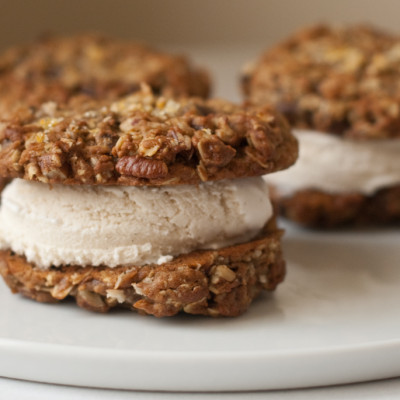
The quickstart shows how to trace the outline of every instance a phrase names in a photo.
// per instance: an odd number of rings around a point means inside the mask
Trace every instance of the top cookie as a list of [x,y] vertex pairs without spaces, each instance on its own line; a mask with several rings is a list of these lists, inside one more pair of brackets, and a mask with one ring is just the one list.
[[28,107],[21,109],[13,118],[0,122],[0,176],[15,177],[52,183],[76,184],[157,185],[193,184],[198,182],[260,175],[286,168],[297,159],[297,142],[284,118],[268,106],[243,108],[222,100],[202,100],[198,98],[183,98],[179,100],[168,97],[154,95],[148,86],[141,91],[115,102],[105,101],[96,101],[58,106],[55,102],[45,103],[40,108]]
[[147,83],[157,93],[167,95],[180,95],[207,97],[210,89],[209,77],[205,71],[192,66],[186,58],[167,54],[134,42],[127,42],[98,35],[87,34],[70,37],[45,37],[30,44],[12,48],[0,55],[0,113],[7,111],[20,103],[37,104],[48,101],[64,102],[77,95],[86,96],[93,98],[117,98],[139,90],[141,83]]
[[316,26],[298,33],[276,47],[268,51],[254,64],[248,68],[243,77],[243,89],[248,100],[257,104],[270,103],[276,106],[289,120],[294,126],[342,135],[356,139],[400,138],[400,38],[377,30],[371,27],[359,26],[342,29],[336,29],[325,26]]

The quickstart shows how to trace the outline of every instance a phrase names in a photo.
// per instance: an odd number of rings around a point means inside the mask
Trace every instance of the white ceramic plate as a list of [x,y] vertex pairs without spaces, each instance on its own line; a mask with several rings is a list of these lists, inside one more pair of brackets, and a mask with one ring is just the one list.
[[203,391],[276,389],[345,383],[400,376],[400,230],[357,232],[315,233],[287,227],[285,247],[289,273],[285,282],[274,295],[267,295],[257,300],[246,314],[236,319],[212,319],[182,316],[168,319],[145,317],[124,311],[101,315],[81,310],[70,303],[58,305],[39,304],[9,293],[4,284],[0,283],[0,376],[60,384],[129,389]]

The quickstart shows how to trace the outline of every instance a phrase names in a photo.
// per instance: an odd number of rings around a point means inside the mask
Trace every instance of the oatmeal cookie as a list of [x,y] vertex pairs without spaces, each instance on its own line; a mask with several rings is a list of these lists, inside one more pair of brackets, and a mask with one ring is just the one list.
[[262,290],[271,291],[283,280],[285,273],[285,264],[282,257],[280,242],[282,231],[274,229],[270,226],[254,241],[217,250],[202,250],[179,256],[168,262],[160,265],[154,264],[139,266],[134,265],[112,268],[106,266],[98,267],[65,266],[60,268],[41,269],[28,262],[24,256],[17,255],[10,251],[0,251],[0,273],[12,291],[40,302],[56,302],[72,297],[79,306],[92,311],[105,312],[115,307],[123,307],[144,314],[149,314],[159,317],[172,316],[181,312],[216,317],[220,316],[233,317],[242,314],[249,306],[252,301]]
[[39,107],[24,108],[0,123],[0,177],[19,178],[49,183],[104,185],[160,185],[193,184],[200,182],[261,175],[286,168],[294,163],[297,157],[297,142],[284,118],[269,106],[244,108],[222,100],[204,100],[197,98],[176,99],[166,96],[157,96],[146,85],[141,91],[115,102],[103,100],[66,105],[49,102]]
[[379,30],[368,26],[353,26],[345,28],[334,28],[327,26],[315,26],[296,33],[287,40],[266,52],[260,59],[248,67],[243,74],[242,85],[246,97],[250,102],[258,104],[272,104],[285,115],[293,126],[331,133],[354,139],[369,139],[400,138],[400,37]]
[[0,55],[0,113],[4,113],[22,104],[31,104],[35,105],[48,101],[65,102],[76,96],[115,99],[139,90],[141,83],[148,83],[155,93],[167,95],[208,97],[210,89],[209,76],[205,70],[195,67],[184,57],[167,54],[139,43],[120,40],[94,34],[83,34],[70,37],[47,36],[28,44],[12,48]]
[[365,195],[358,193],[333,194],[324,192],[319,190],[306,189],[296,192],[289,196],[275,197],[274,203],[280,214],[293,221],[306,227],[315,228],[337,228],[347,226],[385,225],[399,223],[400,221],[400,185],[393,187],[382,189],[371,195]]

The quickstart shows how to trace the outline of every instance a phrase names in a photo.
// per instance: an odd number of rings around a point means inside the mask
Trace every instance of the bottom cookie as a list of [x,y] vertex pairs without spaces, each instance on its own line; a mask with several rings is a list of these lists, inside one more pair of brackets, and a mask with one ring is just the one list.
[[299,191],[288,197],[279,197],[275,194],[273,201],[278,210],[279,214],[297,223],[307,227],[320,228],[334,228],[349,225],[388,225],[400,222],[400,185],[394,187],[383,189],[370,196],[356,193],[346,194],[331,194],[316,190],[305,190]]
[[145,314],[150,314],[157,317],[172,316],[180,312],[211,316],[238,316],[246,310],[254,298],[263,290],[272,291],[285,277],[285,263],[283,259],[280,242],[282,231],[273,229],[266,232],[256,240],[246,243],[217,250],[202,250],[179,256],[168,262],[160,265],[126,266],[113,268],[105,267],[94,267],[66,266],[44,270],[27,261],[25,257],[17,255],[10,251],[0,251],[0,272],[12,292],[18,293],[40,302],[57,302],[70,297],[75,298],[77,305],[90,311],[105,312],[114,307],[124,307]]

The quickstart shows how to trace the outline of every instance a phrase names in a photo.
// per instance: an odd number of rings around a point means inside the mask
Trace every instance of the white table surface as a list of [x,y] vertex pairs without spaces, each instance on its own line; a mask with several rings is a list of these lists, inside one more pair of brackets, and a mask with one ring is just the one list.
[[[218,393],[186,393],[125,391],[72,387],[15,380],[0,377],[0,400],[14,399],[23,400],[44,400],[49,399],[56,400],[73,399],[98,400],[111,398],[117,400],[128,399],[158,399],[162,400],[177,399],[203,399],[207,400],[224,399],[272,399],[283,400],[288,399],[292,400],[333,399],[377,399],[381,400],[390,399],[398,399],[400,391],[400,378],[356,384],[321,388],[315,388],[296,390],[270,391],[260,392]],[[213,75],[214,83],[214,94],[235,101],[240,101],[238,86],[238,76],[240,68],[245,62],[254,58],[262,48],[256,44],[235,46],[228,44],[224,47],[198,47],[193,49],[175,48],[172,45],[170,50],[183,51],[192,55],[197,62],[207,66]]]

